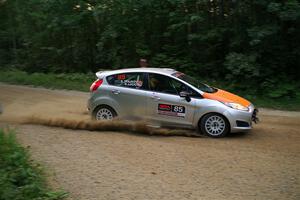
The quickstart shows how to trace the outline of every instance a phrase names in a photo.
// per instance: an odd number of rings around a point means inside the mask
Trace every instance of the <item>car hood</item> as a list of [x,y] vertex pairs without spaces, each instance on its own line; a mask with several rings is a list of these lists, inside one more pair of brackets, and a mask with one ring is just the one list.
[[205,98],[229,103],[230,102],[238,103],[246,107],[248,107],[251,103],[247,100],[241,97],[231,93],[224,90],[218,89],[217,92],[213,93],[204,93],[202,96]]

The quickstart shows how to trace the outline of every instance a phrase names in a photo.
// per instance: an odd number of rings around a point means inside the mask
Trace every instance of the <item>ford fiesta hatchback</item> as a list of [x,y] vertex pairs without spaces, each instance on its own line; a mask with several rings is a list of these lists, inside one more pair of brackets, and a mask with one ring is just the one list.
[[153,121],[158,122],[163,126],[199,129],[203,133],[212,137],[222,137],[231,132],[238,132],[250,130],[252,127],[252,122],[257,120],[256,115],[257,111],[253,105],[245,99],[223,90],[206,85],[191,77],[185,74],[172,69],[158,68],[133,68],[109,71],[102,71],[95,73],[98,78],[90,87],[91,95],[88,101],[88,109],[93,118],[97,120],[110,120],[116,117],[138,116]]

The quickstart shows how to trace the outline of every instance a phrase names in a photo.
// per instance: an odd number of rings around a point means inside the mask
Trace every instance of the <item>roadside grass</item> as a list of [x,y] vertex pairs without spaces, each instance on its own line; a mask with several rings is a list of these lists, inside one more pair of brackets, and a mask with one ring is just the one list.
[[94,74],[90,73],[91,74],[73,73],[64,74],[44,73],[28,73],[23,71],[17,70],[11,70],[7,71],[0,71],[0,82],[4,82],[13,84],[24,85],[39,86],[52,89],[66,89],[70,90],[89,91],[89,88],[93,81],[95,81],[96,77]]
[[33,162],[30,158],[28,151],[16,142],[15,133],[13,130],[7,129],[0,129],[0,199],[4,200],[55,200],[64,199],[67,195],[67,193],[60,191],[56,192],[50,190],[47,186],[45,179],[45,175],[42,170],[41,166]]
[[[91,73],[86,74],[80,73],[57,74],[51,73],[28,73],[23,71],[17,70],[0,70],[0,82],[4,82],[13,84],[24,85],[29,85],[39,87],[43,87],[53,89],[59,89],[76,90],[81,91],[88,92],[90,86],[96,78],[95,74]],[[239,95],[244,97],[254,103],[257,107],[261,107],[277,109],[286,110],[300,110],[300,95],[298,95],[293,98],[269,98],[263,95],[253,95],[253,92],[245,91],[234,90],[231,86],[223,82],[212,81],[208,80],[203,81],[207,83],[217,87],[222,88]]]
[[256,105],[263,108],[269,108],[281,110],[298,111],[300,111],[300,96],[296,96],[295,98],[285,98],[273,99],[262,97],[249,97],[248,99]]

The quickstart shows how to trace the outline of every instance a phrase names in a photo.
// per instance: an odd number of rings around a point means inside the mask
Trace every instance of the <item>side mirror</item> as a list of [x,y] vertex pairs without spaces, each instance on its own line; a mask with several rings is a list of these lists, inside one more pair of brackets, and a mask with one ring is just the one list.
[[189,95],[191,94],[187,93],[189,92],[183,91],[179,93],[179,96],[186,99],[187,102],[190,102],[191,100],[191,99]]

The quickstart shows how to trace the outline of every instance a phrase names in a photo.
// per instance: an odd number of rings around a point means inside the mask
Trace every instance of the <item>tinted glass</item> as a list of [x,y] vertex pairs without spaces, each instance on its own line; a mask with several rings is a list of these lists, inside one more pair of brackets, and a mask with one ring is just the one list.
[[184,92],[183,91],[188,93],[190,95],[188,96],[195,97],[202,97],[199,94],[192,89],[186,85],[174,79],[170,78],[170,82],[172,86],[176,89],[178,96],[180,92]]
[[171,82],[169,77],[157,74],[149,74],[149,87],[151,91],[161,92],[163,93],[174,94],[178,94],[178,93],[175,87],[174,88],[172,84],[171,86]]
[[118,74],[112,75],[107,77],[107,82],[111,85],[125,87],[138,89],[143,88],[144,84],[143,79],[143,73],[121,73],[123,74]]
[[184,84],[174,79],[163,75],[155,74],[149,74],[149,87],[151,91],[153,91],[165,93],[170,94],[179,95],[179,93],[183,91],[187,92],[193,97],[200,97],[200,95],[196,92]]
[[213,93],[217,91],[218,90],[214,88],[202,83],[194,78],[185,74],[180,72],[175,72],[177,73],[171,74],[174,76],[194,86],[200,90],[204,92],[211,93]]

